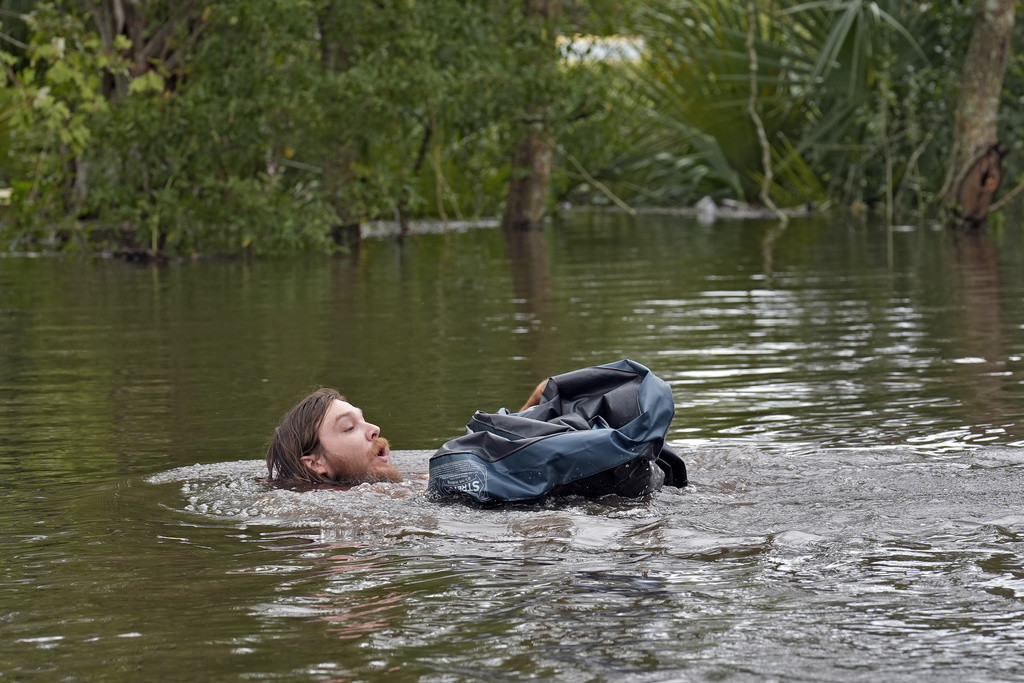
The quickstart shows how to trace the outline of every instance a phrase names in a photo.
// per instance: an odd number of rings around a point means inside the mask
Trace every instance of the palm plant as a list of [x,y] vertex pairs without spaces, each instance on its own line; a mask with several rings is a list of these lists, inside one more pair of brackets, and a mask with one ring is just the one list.
[[830,194],[845,202],[882,201],[890,208],[909,193],[915,194],[921,208],[935,195],[932,179],[942,178],[943,151],[949,131],[950,84],[955,82],[953,53],[967,38],[958,26],[966,26],[967,8],[956,0],[941,7],[888,0],[818,0],[794,4],[778,13],[790,30],[789,39],[803,53],[816,56],[804,78],[814,99],[813,113],[797,143],[797,152],[826,179]]
[[[753,48],[758,59],[757,104],[771,150],[775,174],[770,194],[777,204],[790,205],[833,197],[845,202],[900,198],[916,192],[920,199],[930,189],[923,176],[941,177],[940,124],[948,115],[948,85],[956,51],[966,38],[956,20],[969,10],[956,0],[939,6],[895,0],[766,0],[761,3]],[[698,159],[725,190],[740,198],[754,200],[764,170],[748,109],[750,59],[745,47],[748,24],[743,0],[660,0],[644,11],[640,27],[647,47],[646,58],[633,72],[641,94],[650,104],[650,117],[636,129],[636,144],[650,167],[664,166],[666,152],[678,159]]]
[[[651,158],[665,160],[673,154],[697,159],[709,169],[709,177],[720,179],[737,199],[757,196],[756,174],[761,170],[756,132],[746,110],[749,95],[746,14],[743,2],[720,0],[672,2],[668,0],[651,5],[644,13],[640,24],[647,49],[644,61],[633,71],[641,95],[651,103],[651,117],[640,131],[639,146],[654,152]],[[792,60],[774,22],[766,22],[758,27],[757,50],[763,70],[758,76],[763,122],[770,138],[794,134],[803,116],[802,103],[791,98],[788,73]]]

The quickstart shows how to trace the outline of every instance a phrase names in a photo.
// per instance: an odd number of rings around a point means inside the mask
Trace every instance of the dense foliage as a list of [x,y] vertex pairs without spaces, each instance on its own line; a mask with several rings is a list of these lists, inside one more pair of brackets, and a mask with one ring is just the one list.
[[[780,206],[832,202],[848,205],[887,203],[903,214],[923,214],[933,206],[944,177],[953,131],[953,108],[971,26],[973,3],[954,0],[940,3],[909,3],[902,0],[825,0],[802,2],[761,2],[754,49],[758,58],[758,104],[768,135],[775,178],[769,193]],[[649,58],[637,71],[642,90],[657,112],[644,145],[639,145],[631,157],[630,176],[638,163],[657,178],[669,167],[682,170],[679,183],[649,184],[660,189],[653,199],[688,201],[693,193],[671,194],[691,185],[721,196],[756,197],[755,189],[763,171],[753,125],[747,113],[748,60],[744,3],[731,0],[657,2],[642,16]],[[1004,103],[1005,151],[1011,155],[1011,167],[1019,172],[1024,110],[1019,99],[1007,97]],[[1006,92],[1021,92],[1021,63],[1017,59]]]
[[[369,219],[462,218],[497,215],[510,177],[509,156],[524,123],[539,114],[557,146],[551,200],[688,205],[705,196],[757,202],[767,169],[750,113],[750,56],[757,58],[755,99],[772,161],[768,195],[779,205],[884,205],[901,219],[933,210],[953,130],[953,109],[974,3],[888,0],[760,0],[753,25],[744,0],[657,0],[653,2],[559,2],[558,18],[538,32],[516,0],[488,3],[412,0],[355,3],[330,0],[136,0],[0,0],[0,54],[7,84],[0,97],[0,244],[18,250],[106,245],[178,252],[261,253],[337,249],[346,227]],[[1005,188],[1019,183],[1024,101],[1008,95],[1003,104]],[[626,36],[631,58],[610,57],[597,36]],[[1014,58],[1005,92],[1024,93],[1024,62]]]

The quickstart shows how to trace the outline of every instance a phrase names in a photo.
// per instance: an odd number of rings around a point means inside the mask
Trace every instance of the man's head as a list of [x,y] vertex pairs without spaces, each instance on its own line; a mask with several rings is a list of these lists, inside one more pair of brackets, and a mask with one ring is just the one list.
[[300,484],[350,484],[384,481],[401,481],[401,475],[389,460],[390,449],[387,440],[380,437],[379,428],[365,420],[361,410],[350,404],[334,389],[320,389],[304,399],[289,412],[275,431],[266,455],[268,471],[272,481]]

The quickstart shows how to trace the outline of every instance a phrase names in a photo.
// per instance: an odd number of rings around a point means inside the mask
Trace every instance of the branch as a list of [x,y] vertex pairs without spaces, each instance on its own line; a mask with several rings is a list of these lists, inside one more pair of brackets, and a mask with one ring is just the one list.
[[918,161],[929,145],[934,135],[934,132],[928,132],[919,146],[913,151],[905,165],[905,169],[901,177],[893,202],[894,206],[900,206],[902,203],[902,198],[908,181],[908,177],[912,170],[916,165]]
[[997,211],[1007,204],[1012,198],[1024,191],[1024,181],[1006,194],[998,201],[991,205],[989,209],[989,213]]
[[4,33],[0,33],[0,39],[9,43],[23,50],[29,49],[29,45],[18,40]]
[[193,12],[195,7],[195,2],[190,1],[185,3],[183,9],[169,19],[161,26],[151,33],[149,38],[138,52],[138,59],[142,62],[147,62],[165,49],[167,40],[181,24],[185,22]]
[[763,173],[760,191],[760,197],[765,206],[775,214],[783,223],[788,222],[788,217],[775,204],[770,197],[769,189],[773,181],[773,170],[771,156],[771,150],[761,118],[757,110],[758,82],[758,60],[755,48],[756,29],[758,20],[757,15],[756,0],[747,0],[747,10],[748,28],[746,40],[746,47],[749,63],[749,80],[750,90],[748,102],[748,113],[754,123],[761,149]]
[[636,211],[613,193],[609,188],[589,174],[578,160],[570,154],[560,145],[556,145],[557,150],[568,159],[581,175],[621,209],[631,216],[636,216]]

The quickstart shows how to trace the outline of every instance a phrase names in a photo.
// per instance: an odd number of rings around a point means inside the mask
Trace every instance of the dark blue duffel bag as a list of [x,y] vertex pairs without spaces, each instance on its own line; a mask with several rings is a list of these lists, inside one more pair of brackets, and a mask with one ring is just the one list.
[[480,503],[535,501],[555,496],[574,495],[594,497],[610,494],[632,497],[647,495],[664,485],[683,487],[687,482],[685,463],[665,445],[665,437],[674,414],[674,402],[669,386],[643,365],[626,359],[612,363],[578,370],[549,378],[539,404],[516,414],[503,409],[496,413],[476,412],[467,426],[467,434],[444,444],[429,460],[429,495],[436,500],[467,500]]

